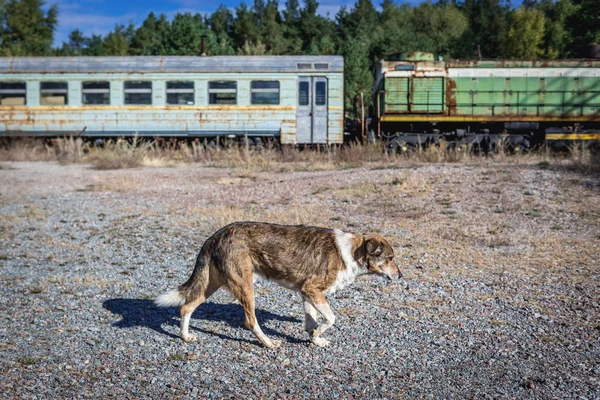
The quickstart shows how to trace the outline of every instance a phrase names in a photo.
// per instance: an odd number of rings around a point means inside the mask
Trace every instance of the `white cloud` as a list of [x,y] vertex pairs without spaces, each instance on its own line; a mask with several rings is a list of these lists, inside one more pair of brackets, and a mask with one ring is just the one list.
[[87,36],[94,34],[104,35],[111,31],[116,24],[127,24],[131,21],[135,21],[138,16],[136,13],[132,12],[120,15],[114,16],[101,15],[88,13],[64,12],[60,12],[59,17],[58,26],[55,35],[54,46],[60,46],[63,41],[68,41],[68,36],[73,30],[78,29],[82,31]]

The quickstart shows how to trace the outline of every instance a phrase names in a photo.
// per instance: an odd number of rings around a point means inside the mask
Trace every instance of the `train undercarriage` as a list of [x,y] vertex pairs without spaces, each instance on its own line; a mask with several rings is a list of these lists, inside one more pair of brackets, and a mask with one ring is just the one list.
[[370,139],[374,140],[379,139],[384,140],[388,151],[399,153],[408,152],[431,146],[438,146],[442,143],[449,148],[464,148],[474,152],[488,153],[502,150],[515,153],[526,152],[543,147],[557,151],[565,151],[569,149],[576,143],[585,143],[593,148],[598,148],[600,144],[600,124],[590,127],[575,123],[563,126],[553,123],[524,122],[462,123],[403,123],[386,123],[374,128],[379,128],[380,135],[376,135],[377,129],[369,130]]

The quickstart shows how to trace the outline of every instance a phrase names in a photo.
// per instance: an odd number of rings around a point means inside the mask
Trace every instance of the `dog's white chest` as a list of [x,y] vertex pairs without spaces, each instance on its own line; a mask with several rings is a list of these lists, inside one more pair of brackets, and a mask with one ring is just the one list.
[[354,282],[355,278],[361,273],[361,269],[352,254],[352,240],[354,235],[337,230],[335,230],[336,243],[339,249],[346,268],[338,273],[337,277],[333,284],[327,289],[326,294],[332,294]]
[[326,294],[332,294],[339,290],[344,288],[354,282],[355,279],[358,274],[350,268],[346,268],[346,269],[339,272],[336,279],[332,285],[327,289]]

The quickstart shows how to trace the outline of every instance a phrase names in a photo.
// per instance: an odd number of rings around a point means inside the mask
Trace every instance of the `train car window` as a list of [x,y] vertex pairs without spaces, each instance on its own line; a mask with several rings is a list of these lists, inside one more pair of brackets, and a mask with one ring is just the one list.
[[329,64],[325,63],[315,63],[314,66],[315,69],[323,70],[327,70],[329,68]]
[[82,103],[85,105],[110,105],[110,82],[104,81],[96,81],[94,82],[82,82]]
[[301,81],[300,83],[299,81],[299,90],[298,95],[299,97],[298,102],[300,106],[305,106],[309,104],[309,82],[305,81]]
[[167,83],[166,89],[167,97],[167,104],[172,105],[194,105],[194,81],[172,81]]
[[315,104],[319,106],[327,105],[326,104],[326,83],[322,81],[318,81],[317,83],[316,81],[316,95]]
[[303,70],[312,69],[312,64],[310,63],[298,63],[297,65],[297,69],[299,70]]
[[124,81],[124,104],[129,105],[152,105],[152,81]]
[[251,104],[256,105],[278,105],[280,102],[280,81],[251,81]]
[[26,105],[26,82],[0,82],[0,105]]
[[68,82],[40,82],[40,105],[68,105]]
[[222,104],[233,105],[237,104],[237,81],[211,81],[213,82],[208,82],[209,104]]

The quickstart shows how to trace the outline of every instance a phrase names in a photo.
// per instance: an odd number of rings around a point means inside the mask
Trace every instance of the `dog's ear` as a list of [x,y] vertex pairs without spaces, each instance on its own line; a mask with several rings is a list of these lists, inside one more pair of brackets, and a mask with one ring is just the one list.
[[367,254],[376,257],[380,256],[382,254],[384,245],[380,241],[375,238],[369,238],[366,242],[366,246]]

